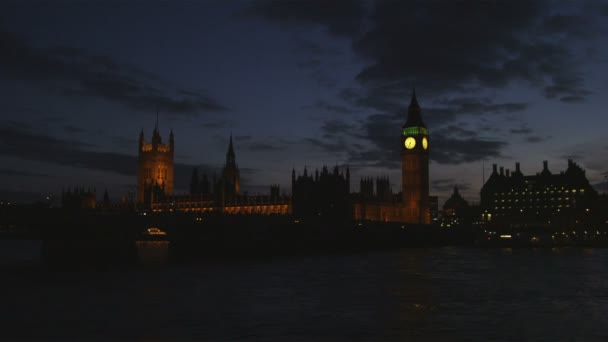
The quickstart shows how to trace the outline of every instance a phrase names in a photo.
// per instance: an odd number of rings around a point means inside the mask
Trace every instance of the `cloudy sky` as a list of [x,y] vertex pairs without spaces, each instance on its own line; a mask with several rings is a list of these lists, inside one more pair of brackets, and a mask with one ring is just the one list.
[[231,131],[244,188],[251,193],[266,193],[270,184],[278,184],[288,193],[291,168],[350,165],[353,176],[352,189],[357,191],[360,176],[389,176],[395,193],[400,187],[400,132],[414,84],[431,137],[431,193],[446,199],[455,183],[468,200],[477,201],[485,166],[487,176],[494,162],[511,169],[518,160],[525,175],[539,172],[545,159],[553,172],[564,171],[569,157],[584,167],[591,182],[602,188],[608,166],[608,49],[608,1],[456,1],[452,0],[400,1],[311,0],[293,1],[103,1],[99,0],[47,1],[26,0],[0,3],[0,198],[32,200],[46,193],[60,194],[62,188],[84,185],[108,190],[114,199],[125,195],[136,183],[137,138],[142,128],[148,141],[159,109],[161,135],[166,139],[173,128],[176,146],[177,192],[185,192],[193,166],[212,173],[222,167]]

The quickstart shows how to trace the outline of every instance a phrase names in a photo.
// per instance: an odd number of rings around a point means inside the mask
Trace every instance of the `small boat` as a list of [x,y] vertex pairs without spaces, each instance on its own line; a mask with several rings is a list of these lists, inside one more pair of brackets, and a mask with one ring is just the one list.
[[147,235],[156,236],[162,236],[167,235],[167,233],[158,228],[154,227],[150,227],[152,228],[148,228],[146,233]]

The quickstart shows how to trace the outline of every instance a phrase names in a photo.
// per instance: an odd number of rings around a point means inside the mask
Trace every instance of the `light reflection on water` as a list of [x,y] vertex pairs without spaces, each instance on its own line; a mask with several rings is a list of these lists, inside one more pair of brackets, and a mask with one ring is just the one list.
[[[510,249],[423,248],[388,252],[299,257],[270,260],[210,262],[193,265],[94,272],[9,271],[0,284],[1,293],[11,294],[2,299],[5,309],[0,315],[2,336],[37,337],[51,336],[144,339],[265,340],[491,340],[575,340],[606,339],[605,321],[608,316],[608,249]],[[163,244],[146,244],[142,252],[158,247],[159,251],[167,250]]]
[[144,241],[136,241],[136,246],[137,250],[138,260],[142,265],[154,266],[161,265],[167,265],[169,261],[169,241],[155,240],[149,240]]

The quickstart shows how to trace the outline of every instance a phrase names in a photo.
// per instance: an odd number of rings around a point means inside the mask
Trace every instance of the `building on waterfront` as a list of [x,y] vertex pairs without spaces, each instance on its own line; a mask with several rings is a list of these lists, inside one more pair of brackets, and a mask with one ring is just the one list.
[[338,220],[348,220],[352,218],[352,203],[350,199],[350,171],[347,166],[345,172],[341,172],[336,165],[331,173],[325,165],[321,171],[317,170],[313,173],[309,173],[305,166],[303,174],[296,176],[295,168],[292,171],[292,197],[293,213],[295,217],[302,218],[309,218],[314,217],[319,219],[335,221]]
[[429,224],[431,220],[429,188],[429,133],[422,119],[420,107],[414,89],[408,109],[407,119],[401,131],[402,187],[401,198],[393,196],[391,192],[386,190],[386,186],[391,183],[387,179],[377,183],[375,192],[373,196],[373,186],[368,179],[361,181],[360,195],[354,206],[355,219],[362,220],[393,222],[401,222],[415,224]]
[[194,167],[191,178],[189,193],[185,194],[164,194],[152,198],[149,207],[153,212],[187,212],[203,214],[208,214],[212,213],[219,214],[240,215],[244,214],[251,215],[286,215],[291,214],[291,197],[284,195],[280,195],[280,188],[276,185],[270,186],[270,195],[249,195],[241,193],[240,173],[237,162],[233,140],[231,135],[229,141],[225,164],[219,177],[215,174],[209,177],[205,171],[200,178],[198,169]]
[[559,173],[552,173],[549,169],[547,161],[543,161],[543,170],[535,175],[525,175],[521,172],[519,163],[515,163],[515,170],[511,172],[494,164],[492,174],[481,189],[481,201],[482,217],[485,222],[520,227],[534,226],[535,227],[580,224],[586,222],[588,217],[593,217],[592,209],[597,198],[597,192],[590,184],[583,169],[572,160],[568,160],[567,169]]
[[152,139],[150,143],[145,143],[143,128],[140,134],[139,140],[138,157],[138,167],[137,202],[145,206],[149,206],[153,202],[160,200],[165,196],[173,194],[174,174],[174,140],[173,131],[170,132],[168,145],[163,144],[158,125],[158,118],[152,135]]
[[297,218],[313,218],[328,221],[363,220],[417,224],[429,224],[431,220],[431,198],[429,194],[429,134],[421,116],[421,110],[414,90],[412,95],[405,123],[401,129],[402,190],[394,194],[388,177],[364,178],[360,181],[361,190],[359,194],[350,196],[350,169],[341,170],[336,166],[330,171],[326,166],[309,174],[307,167],[299,176],[293,168],[291,183],[291,196],[280,195],[278,186],[271,186],[270,196],[250,196],[241,194],[241,182],[232,135],[229,141],[225,164],[219,176],[205,173],[200,177],[197,169],[193,170],[188,194],[173,194],[173,133],[171,133],[169,146],[163,145],[158,130],[158,124],[154,131],[152,143],[145,145],[142,132],[140,138],[140,161],[138,179],[140,192],[138,196],[155,212],[174,211],[233,214],[292,214]]

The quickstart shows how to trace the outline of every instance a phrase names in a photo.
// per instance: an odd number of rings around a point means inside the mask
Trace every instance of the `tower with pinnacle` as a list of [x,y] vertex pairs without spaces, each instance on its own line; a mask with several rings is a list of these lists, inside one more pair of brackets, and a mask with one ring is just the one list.
[[231,133],[230,137],[228,150],[226,156],[226,162],[222,172],[222,180],[225,193],[227,198],[234,197],[240,195],[240,173],[236,161],[233,143],[232,135]]
[[174,174],[174,136],[172,131],[170,132],[168,145],[163,144],[158,125],[158,115],[150,144],[145,142],[143,128],[140,134],[139,140],[138,157],[138,173],[137,196],[137,202],[143,204],[149,204],[160,197],[173,194]]
[[402,128],[401,137],[402,173],[402,186],[404,218],[404,222],[416,224],[430,224],[429,189],[429,134],[421,116],[421,109],[418,103],[415,90],[414,88],[408,109],[407,120]]

